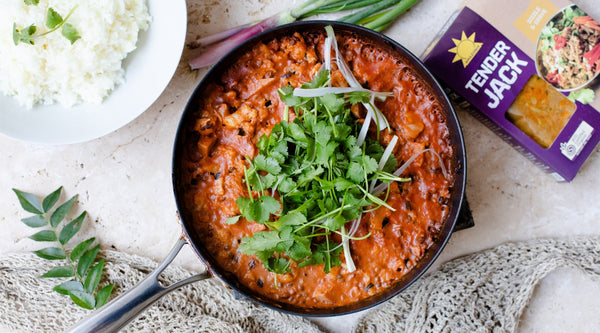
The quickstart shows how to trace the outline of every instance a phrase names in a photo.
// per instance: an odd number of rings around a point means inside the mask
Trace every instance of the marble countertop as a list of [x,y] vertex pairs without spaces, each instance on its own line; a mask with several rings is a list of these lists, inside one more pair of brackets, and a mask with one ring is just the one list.
[[[104,247],[146,256],[159,261],[163,259],[180,235],[170,177],[172,146],[179,118],[189,96],[207,70],[191,72],[186,63],[194,53],[186,49],[176,73],[166,90],[148,110],[128,125],[104,137],[80,144],[56,146],[33,145],[0,136],[0,254],[35,250],[37,245],[27,237],[32,231],[18,221],[26,215],[21,209],[11,188],[43,195],[62,185],[65,191],[63,199],[79,193],[77,211],[88,211],[88,219],[78,237],[96,236]],[[557,183],[462,109],[457,111],[464,132],[468,158],[468,174],[467,191],[476,226],[455,233],[436,264],[505,242],[544,237],[563,237],[600,234],[600,146],[596,149],[572,183]],[[600,331],[600,285],[580,272],[563,270],[551,273],[537,288],[531,303],[522,317],[520,330],[524,332]],[[188,0],[188,40],[263,17],[301,1],[247,0]],[[424,0],[385,32],[417,55],[421,54],[447,19],[460,5],[460,0]],[[323,327],[333,332],[345,332],[360,314],[318,320]],[[175,263],[196,270],[204,269],[190,249],[185,249]],[[580,7],[595,17],[600,17],[600,8],[594,0],[577,1]]]

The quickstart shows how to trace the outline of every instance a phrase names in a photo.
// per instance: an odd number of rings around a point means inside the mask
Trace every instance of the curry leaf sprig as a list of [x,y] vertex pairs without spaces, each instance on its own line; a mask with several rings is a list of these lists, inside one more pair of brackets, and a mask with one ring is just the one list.
[[[293,94],[293,86],[284,86],[279,91],[280,98],[288,107],[292,107],[297,116],[292,122],[285,118],[273,127],[269,136],[263,135],[257,143],[258,155],[252,160],[248,160],[249,168],[245,169],[245,181],[250,197],[240,197],[236,201],[242,217],[266,226],[269,230],[256,232],[252,237],[244,237],[239,247],[242,253],[258,256],[268,271],[279,274],[289,272],[292,262],[296,262],[299,267],[324,264],[324,271],[328,273],[332,267],[341,265],[340,254],[342,246],[334,241],[334,234],[350,239],[365,239],[369,234],[359,238],[346,234],[344,230],[346,223],[356,220],[369,205],[372,210],[384,205],[394,211],[383,199],[369,193],[369,185],[373,180],[384,182],[407,180],[390,174],[398,165],[392,154],[380,171],[379,162],[385,149],[376,141],[368,139],[361,145],[357,144],[357,134],[360,125],[351,113],[351,105],[370,102],[369,92],[358,91],[342,94],[328,93],[318,97],[299,97]],[[311,81],[304,84],[302,88],[310,89],[327,87],[330,80],[328,70],[321,70]],[[237,223],[241,216],[235,216],[225,221],[230,224]]]
[[36,215],[22,219],[23,223],[32,228],[45,228],[29,237],[33,241],[48,242],[57,242],[56,246],[47,247],[33,252],[39,257],[48,260],[66,260],[66,265],[57,266],[40,276],[44,278],[72,278],[52,288],[58,293],[69,296],[77,306],[87,309],[97,309],[104,305],[110,296],[114,285],[110,283],[97,291],[104,266],[104,258],[96,263],[96,258],[100,249],[100,244],[92,246],[95,240],[93,237],[83,241],[75,246],[72,250],[68,251],[66,245],[81,228],[87,213],[85,211],[70,222],[64,221],[78,196],[76,195],[53,210],[60,196],[62,190],[62,186],[43,199],[41,203],[35,195],[14,189],[21,206],[26,211]]
[[[63,18],[57,11],[50,7],[47,11],[45,26],[50,30],[39,34],[36,24],[32,24],[24,28],[18,28],[16,22],[13,25],[13,41],[15,45],[22,43],[33,45],[35,44],[35,40],[41,37],[49,34],[61,28],[61,34],[73,44],[77,40],[81,38],[76,28],[71,24],[66,22],[70,17],[78,6],[78,4],[69,11],[66,17]],[[24,0],[25,5],[39,5],[39,0]]]

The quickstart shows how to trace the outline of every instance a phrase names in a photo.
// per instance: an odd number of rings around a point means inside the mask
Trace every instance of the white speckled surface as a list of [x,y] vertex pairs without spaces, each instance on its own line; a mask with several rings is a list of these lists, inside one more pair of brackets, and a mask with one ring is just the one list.
[[[187,99],[206,70],[190,73],[185,63],[192,53],[185,49],[178,71],[166,90],[154,105],[132,123],[104,137],[89,142],[66,146],[41,146],[18,142],[0,135],[0,253],[34,250],[37,244],[26,238],[32,231],[18,221],[24,216],[12,191],[12,187],[42,195],[61,185],[66,188],[64,198],[79,193],[78,211],[87,210],[90,218],[78,237],[97,236],[104,246],[161,260],[180,235],[170,180],[172,144],[179,118]],[[436,264],[461,255],[493,246],[503,242],[541,237],[562,237],[600,233],[600,156],[598,147],[572,183],[558,183],[537,168],[467,113],[459,109],[458,114],[463,127],[468,152],[468,178],[467,191],[476,227],[455,233]],[[578,271],[557,271],[548,276],[539,286],[529,307],[522,317],[521,332],[592,332],[600,330],[600,284]],[[232,0],[189,0],[188,40],[268,15],[300,1],[246,0],[241,2]],[[461,1],[457,0],[442,1],[424,0],[386,32],[418,56],[427,45]],[[347,332],[359,314],[349,316],[318,320],[324,328],[333,332]],[[192,269],[204,269],[187,248],[176,262]],[[600,18],[600,9],[595,0],[577,1],[586,12]]]

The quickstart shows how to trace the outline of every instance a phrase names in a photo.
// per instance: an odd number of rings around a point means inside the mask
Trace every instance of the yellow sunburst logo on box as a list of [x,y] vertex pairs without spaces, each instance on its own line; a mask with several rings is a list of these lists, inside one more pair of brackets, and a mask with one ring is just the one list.
[[451,52],[456,54],[452,62],[454,63],[462,59],[462,63],[465,69],[467,66],[482,47],[483,43],[479,43],[475,42],[475,33],[474,31],[468,38],[463,30],[462,35],[460,40],[456,39],[452,39],[455,45],[455,47],[447,51]]

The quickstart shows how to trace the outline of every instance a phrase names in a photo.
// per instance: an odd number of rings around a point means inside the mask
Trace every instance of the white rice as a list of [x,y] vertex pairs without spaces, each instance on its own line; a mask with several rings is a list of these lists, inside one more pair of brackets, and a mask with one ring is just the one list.
[[[121,61],[136,48],[139,30],[147,30],[151,20],[145,0],[40,0],[37,6],[24,4],[23,0],[0,0],[0,91],[7,95],[14,96],[21,105],[30,108],[36,104],[49,104],[58,103],[68,107],[84,102],[98,104],[118,85],[124,83],[124,72]],[[35,40],[35,45],[20,43],[15,47],[12,36],[13,22],[20,30],[34,23],[38,28],[38,34],[48,30],[45,26],[46,14],[49,6],[65,17],[75,5],[79,5],[67,21],[77,29],[81,38],[73,44],[61,34],[61,29]]]

